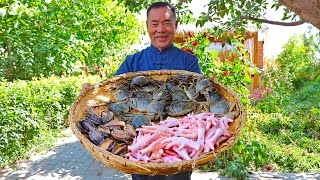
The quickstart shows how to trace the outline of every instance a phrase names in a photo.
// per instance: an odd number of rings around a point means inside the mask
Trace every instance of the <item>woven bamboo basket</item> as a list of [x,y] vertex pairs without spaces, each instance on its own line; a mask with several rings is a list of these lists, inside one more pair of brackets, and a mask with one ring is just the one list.
[[235,110],[239,111],[240,113],[230,125],[230,131],[235,133],[226,141],[222,144],[213,152],[207,153],[200,156],[196,159],[172,163],[149,163],[132,161],[120,156],[111,153],[95,145],[88,139],[87,135],[82,134],[77,127],[77,122],[82,119],[88,114],[86,110],[89,106],[93,106],[113,100],[114,100],[113,95],[112,88],[136,76],[142,75],[150,77],[157,80],[166,80],[169,76],[173,76],[181,74],[187,74],[196,77],[201,76],[200,74],[181,70],[162,70],[160,71],[148,71],[132,73],[128,73],[111,78],[94,85],[94,89],[90,90],[82,91],[70,108],[69,117],[69,124],[73,132],[82,144],[92,155],[95,159],[116,170],[129,174],[161,175],[169,175],[191,170],[195,167],[206,164],[221,155],[222,152],[232,147],[236,142],[244,125],[245,117],[243,106],[237,94],[214,79],[210,79],[219,93],[227,100],[235,103]]

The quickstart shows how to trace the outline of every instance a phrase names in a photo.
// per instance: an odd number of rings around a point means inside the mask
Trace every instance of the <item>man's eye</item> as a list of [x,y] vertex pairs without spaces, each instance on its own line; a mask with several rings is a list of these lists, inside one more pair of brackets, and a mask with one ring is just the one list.
[[152,24],[152,26],[157,26],[159,24]]

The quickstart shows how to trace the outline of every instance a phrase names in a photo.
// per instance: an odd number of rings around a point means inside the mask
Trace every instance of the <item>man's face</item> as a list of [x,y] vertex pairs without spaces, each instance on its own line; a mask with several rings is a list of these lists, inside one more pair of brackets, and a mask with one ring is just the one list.
[[161,51],[162,50],[169,47],[172,44],[174,37],[175,32],[177,27],[177,23],[171,10],[169,7],[160,7],[158,8],[154,8],[150,10],[148,18],[146,23],[148,32],[152,45]]

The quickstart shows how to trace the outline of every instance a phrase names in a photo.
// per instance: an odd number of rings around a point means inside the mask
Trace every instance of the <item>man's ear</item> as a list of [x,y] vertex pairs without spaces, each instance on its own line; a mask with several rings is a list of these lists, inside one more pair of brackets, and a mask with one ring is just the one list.
[[176,20],[175,23],[175,30],[177,30],[178,26],[178,20]]
[[146,28],[148,28],[148,21],[146,21]]

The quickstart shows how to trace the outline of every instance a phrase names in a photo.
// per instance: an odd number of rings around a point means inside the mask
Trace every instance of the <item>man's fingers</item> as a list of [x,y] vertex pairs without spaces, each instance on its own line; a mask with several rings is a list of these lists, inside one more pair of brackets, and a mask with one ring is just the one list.
[[93,89],[93,86],[89,83],[84,83],[82,87],[83,90],[86,90]]

